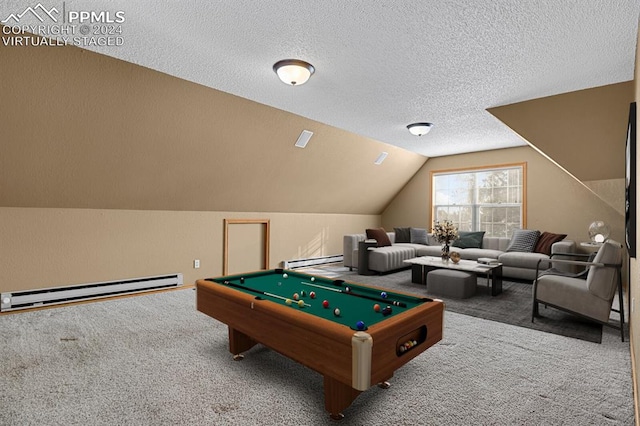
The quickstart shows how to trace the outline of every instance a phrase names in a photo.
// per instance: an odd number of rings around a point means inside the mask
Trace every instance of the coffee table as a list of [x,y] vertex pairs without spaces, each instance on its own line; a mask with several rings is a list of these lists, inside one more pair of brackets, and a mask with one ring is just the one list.
[[405,260],[404,263],[412,265],[412,283],[427,284],[427,272],[436,269],[447,269],[471,272],[487,276],[491,283],[491,295],[496,296],[502,292],[502,264],[482,264],[475,261],[461,259],[457,264],[452,261],[444,261],[439,257],[427,256],[423,256]]

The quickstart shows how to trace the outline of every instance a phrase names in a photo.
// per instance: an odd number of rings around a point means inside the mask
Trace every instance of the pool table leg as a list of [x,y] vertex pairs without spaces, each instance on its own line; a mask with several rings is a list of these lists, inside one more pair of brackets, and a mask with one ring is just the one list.
[[234,360],[242,360],[244,355],[240,354],[250,349],[258,343],[247,335],[229,326],[228,328],[229,334],[229,348],[230,352],[234,355]]
[[361,392],[349,386],[327,376],[324,376],[324,386],[325,408],[330,414],[331,420],[340,420],[345,416],[341,413],[344,409],[348,408],[355,399]]

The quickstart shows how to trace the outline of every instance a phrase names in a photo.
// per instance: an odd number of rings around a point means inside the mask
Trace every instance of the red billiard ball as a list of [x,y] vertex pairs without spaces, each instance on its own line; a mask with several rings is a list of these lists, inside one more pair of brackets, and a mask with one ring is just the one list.
[[329,302],[326,300],[325,299],[322,303],[322,305],[324,308],[328,308],[329,306]]
[[313,291],[312,290],[309,294],[310,298],[315,299],[316,295],[317,294]]
[[373,310],[376,312],[380,312],[381,308],[379,304],[374,304],[373,306]]

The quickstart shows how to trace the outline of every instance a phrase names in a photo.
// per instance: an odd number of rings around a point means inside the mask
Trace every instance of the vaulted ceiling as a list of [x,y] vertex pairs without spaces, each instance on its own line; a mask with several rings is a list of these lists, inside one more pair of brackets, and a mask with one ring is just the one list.
[[[531,99],[632,80],[640,1],[586,0],[559,1],[555,0],[401,1],[362,0],[358,1],[239,0],[227,1],[194,0],[182,2],[103,0],[86,1],[68,0],[57,5],[53,17],[69,21],[69,12],[76,11],[119,12],[124,18],[119,46],[96,46],[80,41],[80,46],[270,106],[429,157],[523,145],[523,140],[485,110]],[[287,58],[300,58],[316,66],[316,74],[304,86],[292,87],[282,84],[271,70],[274,62]],[[22,0],[4,0],[0,6],[0,21],[13,26],[17,16],[35,4]],[[404,127],[414,121],[429,121],[436,124],[430,134],[415,138]],[[18,19],[20,25],[43,24],[29,12]]]

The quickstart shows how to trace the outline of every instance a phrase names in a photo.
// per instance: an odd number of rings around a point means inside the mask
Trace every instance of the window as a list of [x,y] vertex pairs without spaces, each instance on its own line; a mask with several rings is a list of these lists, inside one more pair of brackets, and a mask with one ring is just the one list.
[[526,163],[513,165],[497,166],[472,170],[467,170],[432,172],[432,195],[433,217],[434,221],[450,220],[457,225],[460,231],[486,231],[486,236],[499,237],[511,237],[513,229],[525,228],[525,201]]

